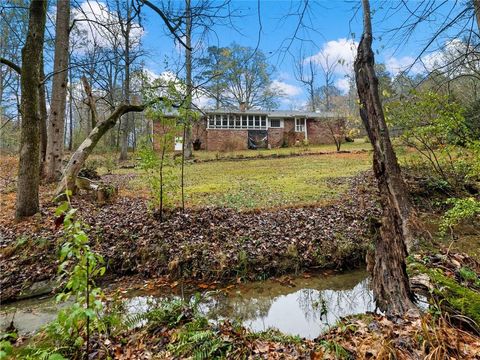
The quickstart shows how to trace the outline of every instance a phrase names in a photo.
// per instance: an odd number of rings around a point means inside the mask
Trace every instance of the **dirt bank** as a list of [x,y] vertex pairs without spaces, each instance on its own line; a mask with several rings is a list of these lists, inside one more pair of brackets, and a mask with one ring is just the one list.
[[[371,177],[364,174],[350,180],[350,189],[340,201],[327,206],[291,208],[265,211],[240,212],[223,208],[189,209],[184,213],[174,212],[162,223],[148,210],[144,200],[135,198],[119,198],[113,203],[99,207],[81,199],[76,199],[73,205],[79,209],[79,215],[88,225],[92,247],[103,255],[107,263],[107,273],[115,276],[139,274],[148,277],[159,275],[168,275],[172,278],[184,277],[208,281],[216,280],[255,279],[312,268],[341,268],[357,266],[362,263],[371,237],[369,225],[372,219],[378,217],[374,189]],[[0,267],[1,301],[12,300],[33,283],[55,278],[57,268],[57,252],[62,236],[62,230],[54,228],[54,204],[47,204],[42,210],[42,215],[25,222],[13,223],[3,219],[0,225],[2,244]]]

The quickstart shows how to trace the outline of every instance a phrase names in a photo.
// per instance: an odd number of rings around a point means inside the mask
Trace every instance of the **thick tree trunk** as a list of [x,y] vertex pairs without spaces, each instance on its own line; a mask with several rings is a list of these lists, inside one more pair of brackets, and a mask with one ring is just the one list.
[[55,39],[54,72],[52,86],[52,96],[49,121],[47,126],[48,134],[47,150],[45,168],[45,176],[47,181],[52,182],[58,180],[61,175],[63,153],[64,149],[64,139],[65,117],[67,90],[69,47],[70,0],[57,0],[56,24]]
[[97,122],[97,125],[90,133],[71,157],[64,170],[62,179],[56,191],[57,196],[63,193],[67,189],[68,189],[75,193],[75,181],[78,174],[86,160],[93,150],[99,141],[108,130],[115,126],[116,123],[121,116],[129,112],[138,112],[143,111],[145,107],[142,105],[136,105],[122,104],[114,110],[114,111],[109,117],[102,121]]
[[25,44],[22,51],[21,92],[21,107],[22,117],[20,141],[20,149],[16,206],[16,219],[33,215],[39,211],[40,153],[39,155],[40,141],[39,87],[40,81],[40,65],[41,59],[39,55],[43,52],[44,34],[46,19],[46,0],[36,0],[30,2],[29,13],[29,26]]
[[357,58],[354,65],[358,95],[360,100],[360,115],[365,126],[374,150],[373,167],[378,184],[383,212],[380,233],[376,243],[375,256],[375,263],[373,271],[373,290],[377,306],[387,314],[400,315],[411,309],[415,309],[413,302],[413,295],[410,289],[406,268],[405,259],[407,255],[406,239],[409,235],[408,220],[411,208],[410,204],[395,153],[391,144],[378,91],[378,81],[374,69],[374,54],[372,50],[372,36],[369,1],[363,0],[364,18],[364,32],[358,48]]

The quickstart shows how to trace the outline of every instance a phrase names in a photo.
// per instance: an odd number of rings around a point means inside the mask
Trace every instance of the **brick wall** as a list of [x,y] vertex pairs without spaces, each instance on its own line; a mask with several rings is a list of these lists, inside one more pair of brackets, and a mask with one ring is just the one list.
[[243,150],[248,149],[248,130],[223,130],[207,129],[207,143],[206,148],[210,151],[227,151]]
[[327,121],[329,121],[334,130],[334,132],[340,134],[342,127],[344,123],[344,119],[323,119],[315,120],[309,119],[307,122],[308,139],[309,143],[314,144],[331,144],[335,141],[333,141],[331,133],[327,124]]
[[[154,121],[153,124],[153,146],[155,151],[160,151],[160,147],[163,142],[163,136],[165,132],[170,131],[171,126],[170,128],[168,125],[163,124],[159,121]],[[172,151],[174,148],[174,143],[173,138],[172,141],[166,146],[167,151]],[[177,132],[176,136],[181,136],[183,135],[180,131],[178,132]]]
[[289,146],[294,146],[297,142],[301,142],[303,141],[305,137],[304,132],[295,132],[295,120],[293,119],[285,119],[284,122],[284,142]]
[[268,143],[271,148],[277,148],[282,146],[284,142],[284,129],[282,128],[269,128],[268,131]]

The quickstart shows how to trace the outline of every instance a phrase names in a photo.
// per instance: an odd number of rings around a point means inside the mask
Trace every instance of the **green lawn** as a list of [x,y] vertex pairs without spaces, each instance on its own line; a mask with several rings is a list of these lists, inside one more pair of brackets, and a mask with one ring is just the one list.
[[[239,160],[226,160],[188,164],[185,170],[185,190],[187,206],[199,206],[220,205],[239,209],[254,208],[264,208],[293,205],[319,203],[324,203],[336,198],[347,189],[346,178],[354,175],[371,167],[371,153],[348,153],[279,158]],[[129,186],[129,192],[146,194],[147,188],[144,177],[140,176],[130,182]]]
[[[334,144],[327,144],[323,145],[313,145],[293,147],[283,148],[251,150],[244,150],[228,152],[202,151],[196,151],[194,154],[195,158],[202,160],[216,159],[235,158],[255,157],[259,156],[284,155],[301,154],[306,152],[309,153],[314,153],[335,152],[336,148]],[[349,151],[368,150],[372,148],[369,142],[365,143],[364,139],[355,139],[354,142],[341,144],[341,150]]]

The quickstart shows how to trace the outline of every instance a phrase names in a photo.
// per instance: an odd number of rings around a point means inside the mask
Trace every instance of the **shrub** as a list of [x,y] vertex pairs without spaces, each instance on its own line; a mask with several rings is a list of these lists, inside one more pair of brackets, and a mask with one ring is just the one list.
[[469,219],[471,219],[480,214],[480,201],[479,201],[472,197],[468,198],[461,199],[457,198],[451,198],[447,200],[447,204],[453,205],[444,215],[441,221],[439,229],[441,234],[445,235],[448,230],[451,230],[462,221]]

